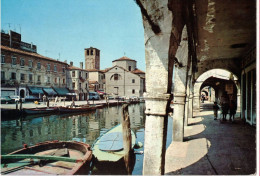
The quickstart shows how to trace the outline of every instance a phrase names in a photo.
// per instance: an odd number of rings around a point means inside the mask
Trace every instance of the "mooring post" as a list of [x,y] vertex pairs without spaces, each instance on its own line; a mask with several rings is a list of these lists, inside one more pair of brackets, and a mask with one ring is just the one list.
[[21,98],[19,99],[20,105],[20,112],[22,109],[22,99]]
[[132,147],[131,132],[130,123],[130,119],[128,111],[128,105],[126,104],[125,103],[122,107],[122,126],[123,140],[123,144],[125,153],[124,158],[126,170],[128,174],[130,174],[132,173],[133,165],[133,158],[131,154],[133,153],[132,150],[131,145]]
[[16,110],[18,110],[18,101],[16,101]]

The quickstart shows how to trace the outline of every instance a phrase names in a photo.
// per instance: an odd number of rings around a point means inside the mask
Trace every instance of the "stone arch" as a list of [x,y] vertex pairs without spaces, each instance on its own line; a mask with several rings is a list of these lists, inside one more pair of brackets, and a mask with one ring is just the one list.
[[[194,84],[194,100],[193,107],[196,112],[196,110],[199,111],[200,109],[200,96],[201,90],[205,87],[203,84],[206,80],[212,77],[226,80],[232,80],[235,85],[236,85],[237,91],[237,101],[238,109],[239,111],[240,103],[240,85],[238,81],[238,77],[228,70],[224,69],[211,69],[201,74],[197,79]],[[216,90],[216,89],[214,86],[213,88]]]
[[114,74],[110,77],[110,80],[114,80],[115,81],[123,79],[122,78],[122,76],[120,74],[116,73]]

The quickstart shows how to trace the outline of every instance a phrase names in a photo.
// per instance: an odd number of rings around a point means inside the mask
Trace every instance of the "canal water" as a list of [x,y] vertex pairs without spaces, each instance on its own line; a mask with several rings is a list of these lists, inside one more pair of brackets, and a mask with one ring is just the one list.
[[[107,107],[102,109],[98,109],[94,112],[83,114],[68,114],[62,115],[60,114],[44,116],[40,115],[32,116],[28,116],[14,120],[1,121],[1,154],[6,154],[22,148],[24,143],[30,146],[40,142],[53,140],[68,141],[74,140],[86,143],[92,145],[95,140],[103,133],[115,126],[121,123],[122,113],[122,106],[118,106],[114,107]],[[129,105],[129,112],[131,124],[131,128],[136,135],[137,139],[136,141],[144,143],[145,120],[146,118],[144,113],[145,107],[144,102],[139,104]],[[135,175],[142,175],[143,161],[143,154],[136,154],[136,162],[132,174]],[[168,125],[167,148],[171,142],[172,126],[172,118],[168,116]],[[97,174],[114,174],[112,173],[98,171]],[[136,151],[143,151],[142,147]]]

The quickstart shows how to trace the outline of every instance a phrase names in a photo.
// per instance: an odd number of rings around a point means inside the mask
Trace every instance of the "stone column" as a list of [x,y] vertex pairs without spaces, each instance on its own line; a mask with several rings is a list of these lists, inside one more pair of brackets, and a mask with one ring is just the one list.
[[[184,133],[185,104],[186,96],[186,86],[188,71],[188,41],[184,39],[188,38],[187,37],[187,32],[186,27],[185,27],[182,32],[182,40],[176,54],[176,59],[178,60],[176,67],[174,78],[174,102],[173,106],[174,110],[173,117],[173,141],[183,141]],[[181,62],[179,62],[180,59]]]
[[189,116],[188,115],[189,103],[190,89],[190,76],[188,76],[187,80],[186,93],[187,95],[185,99],[185,116],[184,125],[187,126],[188,126],[188,120]]
[[145,48],[146,70],[146,93],[144,93],[144,97],[146,105],[146,111],[145,136],[143,170],[143,175],[164,175],[164,170],[165,158],[168,115],[168,110],[172,97],[171,93],[172,77],[174,58],[180,41],[180,37],[179,33],[181,33],[184,24],[180,24],[177,28],[173,22],[177,23],[182,18],[175,17],[175,22],[173,19],[173,12],[169,10],[169,0],[155,0],[151,1],[147,0],[136,0],[136,2],[140,8],[142,13],[145,37]]
[[193,79],[191,74],[191,78],[189,84],[190,82],[189,87],[189,93],[188,102],[189,100],[188,107],[188,118],[193,118],[193,88],[192,79]]

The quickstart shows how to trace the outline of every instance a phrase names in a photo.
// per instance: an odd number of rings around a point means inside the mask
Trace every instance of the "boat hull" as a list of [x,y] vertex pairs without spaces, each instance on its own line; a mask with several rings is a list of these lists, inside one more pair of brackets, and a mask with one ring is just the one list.
[[28,109],[24,109],[24,111],[27,115],[38,114],[45,114],[58,112],[58,108],[32,108]]
[[[77,159],[81,161],[73,163],[64,161],[53,161],[44,165],[39,164],[33,165],[29,165],[21,169],[10,168],[8,167],[9,163],[18,163],[22,161],[12,159],[7,161],[2,161],[2,164],[8,161],[7,167],[3,167],[1,171],[2,174],[8,174],[21,175],[19,174],[27,175],[31,174],[32,175],[36,174],[46,175],[44,174],[65,175],[75,175],[82,174],[87,175],[90,169],[90,165],[92,158],[92,152],[89,145],[84,143],[73,141],[69,142],[59,141],[48,141],[43,143],[39,143],[34,146],[18,150],[7,155],[22,155],[26,154],[42,156],[46,156],[52,154],[57,154],[61,153],[60,150],[66,150],[67,153],[60,154],[66,156],[66,158]],[[22,160],[23,162],[26,160]],[[42,161],[46,162],[45,160]]]

